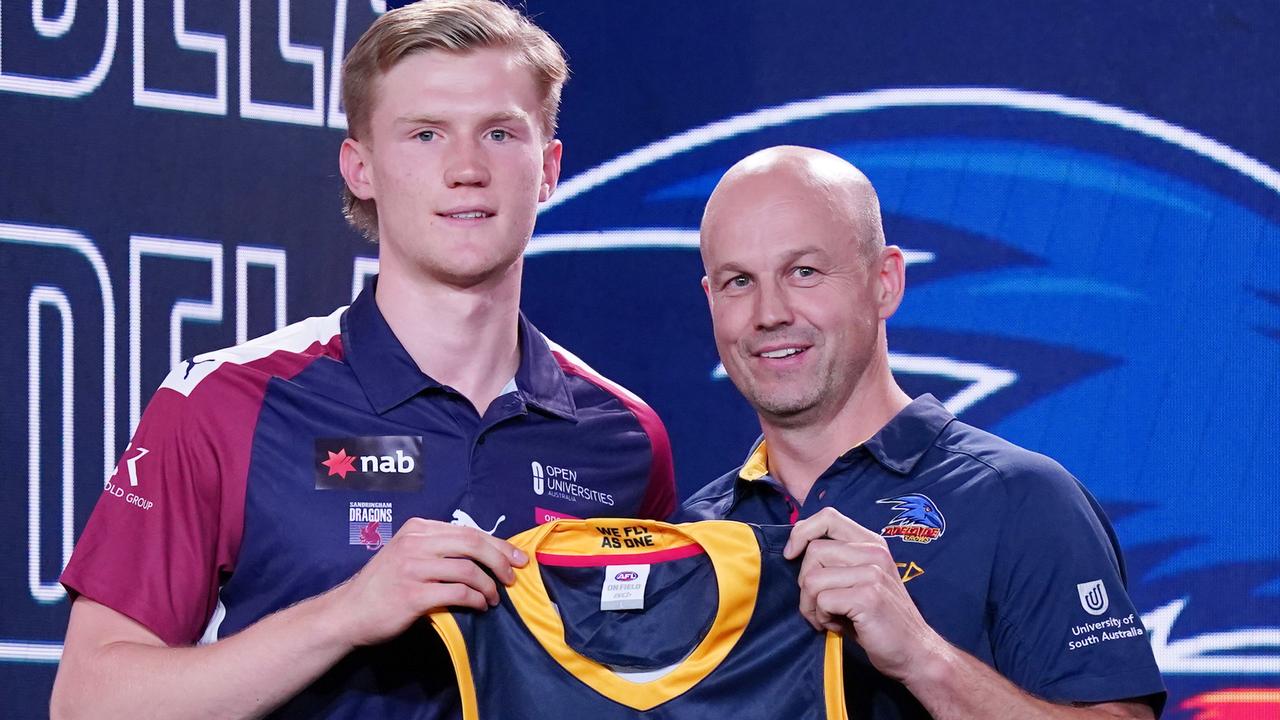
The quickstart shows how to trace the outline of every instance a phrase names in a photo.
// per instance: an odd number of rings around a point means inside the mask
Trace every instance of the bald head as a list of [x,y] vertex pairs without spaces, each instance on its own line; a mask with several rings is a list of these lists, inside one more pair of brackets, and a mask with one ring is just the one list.
[[885,398],[894,384],[888,366],[885,322],[899,306],[905,281],[902,251],[885,245],[876,195],[867,177],[843,159],[819,150],[797,147],[775,147],[753,154],[732,167],[719,182],[706,206],[701,229],[701,251],[706,273],[703,281],[717,346],[725,370],[768,427],[821,428],[843,416],[858,416],[856,398],[869,396],[859,388]]
[[847,228],[847,240],[857,246],[858,253],[869,262],[877,258],[885,243],[877,194],[867,177],[854,166],[836,155],[812,148],[793,146],[776,146],[756,152],[733,165],[720,180],[708,201],[701,223],[702,253],[705,266],[707,262],[708,242],[724,219],[743,216],[775,203],[805,203],[823,212],[834,222]]

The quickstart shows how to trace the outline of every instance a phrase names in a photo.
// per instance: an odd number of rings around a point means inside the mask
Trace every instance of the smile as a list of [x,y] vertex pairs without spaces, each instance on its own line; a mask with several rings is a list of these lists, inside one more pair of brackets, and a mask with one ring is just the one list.
[[792,347],[786,347],[759,353],[759,356],[770,359],[780,359],[790,357],[804,352],[804,348]]
[[475,210],[473,211],[468,211],[442,214],[446,217],[453,219],[482,219],[492,217],[494,214],[483,211]]

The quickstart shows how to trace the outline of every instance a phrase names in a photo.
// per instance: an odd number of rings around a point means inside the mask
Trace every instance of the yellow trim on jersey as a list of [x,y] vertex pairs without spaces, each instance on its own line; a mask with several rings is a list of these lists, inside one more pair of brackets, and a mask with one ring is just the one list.
[[433,627],[443,640],[449,653],[455,672],[462,704],[463,720],[479,720],[476,691],[465,640],[455,618],[445,609],[440,609],[427,614]]
[[[760,559],[753,530],[747,525],[729,521],[707,521],[679,525],[631,519],[557,520],[512,537],[509,541],[526,552],[531,560],[525,567],[516,569],[516,582],[506,590],[516,610],[537,641],[561,667],[601,695],[639,711],[647,711],[679,696],[701,682],[725,659],[741,637],[753,613],[760,576]],[[537,552],[598,556],[616,556],[619,564],[625,564],[625,555],[686,547],[692,543],[700,545],[708,555],[715,573],[718,591],[718,608],[710,630],[689,656],[667,675],[651,681],[638,683],[623,679],[607,667],[579,654],[565,643],[563,622],[552,605],[539,570]],[[614,537],[637,537],[635,529],[626,535],[626,528],[646,528],[653,539],[653,546],[617,549],[601,546],[603,540]]]
[[753,450],[750,456],[746,461],[739,473],[739,477],[745,480],[752,481],[759,480],[768,474],[768,458],[766,442],[762,439],[757,447]]
[[848,720],[844,686],[843,663],[843,644],[841,634],[828,631],[825,644],[824,667],[824,696],[827,720]]

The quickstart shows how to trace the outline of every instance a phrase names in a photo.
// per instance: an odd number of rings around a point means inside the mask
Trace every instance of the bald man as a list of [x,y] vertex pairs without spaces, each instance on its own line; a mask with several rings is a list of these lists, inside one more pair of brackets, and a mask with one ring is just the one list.
[[1145,632],[1125,591],[1123,562],[1110,524],[1092,496],[1056,462],[960,422],[929,394],[912,401],[897,385],[889,368],[885,324],[904,297],[904,257],[898,247],[886,246],[875,191],[863,173],[838,157],[813,149],[779,146],[756,153],[731,168],[714,190],[702,219],[701,250],[716,343],[728,375],[757,412],[763,434],[743,465],[704,488],[684,505],[680,520],[724,518],[760,523],[794,523],[785,555],[801,559],[801,612],[815,628],[844,630],[846,690],[851,718],[1043,719],[1154,718],[1166,696]]

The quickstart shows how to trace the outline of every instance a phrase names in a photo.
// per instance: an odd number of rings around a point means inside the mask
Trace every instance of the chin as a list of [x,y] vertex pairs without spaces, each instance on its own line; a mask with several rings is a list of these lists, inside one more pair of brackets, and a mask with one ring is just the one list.
[[791,392],[759,392],[757,387],[753,392],[745,393],[751,404],[759,413],[777,421],[781,424],[788,424],[804,418],[821,403],[821,393],[798,390]]
[[518,257],[510,259],[506,258],[498,259],[488,258],[471,262],[455,262],[436,266],[433,270],[432,274],[451,285],[459,287],[471,287],[484,284],[506,276],[514,268],[518,268]]

